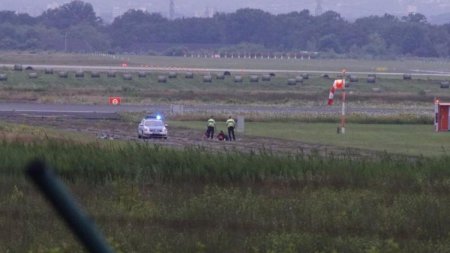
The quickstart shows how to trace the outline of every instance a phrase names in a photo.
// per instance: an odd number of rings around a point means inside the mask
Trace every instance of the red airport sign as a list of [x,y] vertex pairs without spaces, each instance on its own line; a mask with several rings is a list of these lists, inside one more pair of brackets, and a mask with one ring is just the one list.
[[121,97],[109,97],[109,104],[112,105],[120,105],[121,101]]

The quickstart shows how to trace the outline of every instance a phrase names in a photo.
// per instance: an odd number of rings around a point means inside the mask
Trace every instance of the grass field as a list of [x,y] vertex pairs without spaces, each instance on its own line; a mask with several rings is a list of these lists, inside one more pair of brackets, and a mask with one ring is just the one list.
[[309,60],[289,59],[229,59],[196,58],[174,57],[142,56],[125,56],[132,64],[139,65],[168,66],[183,67],[214,68],[246,69],[248,68],[253,69],[296,70],[305,71],[310,70],[339,72],[344,68],[351,72],[377,72],[381,74],[384,72],[393,72],[406,73],[414,70],[437,71],[448,72],[450,65],[449,60],[420,60],[416,59],[402,60],[363,60],[341,59],[315,59]]
[[[345,135],[336,134],[338,123],[313,123],[291,122],[246,122],[245,127],[245,135],[269,137],[301,141],[307,143],[313,143],[325,145],[333,145],[345,148],[357,148],[413,155],[435,155],[450,154],[450,134],[446,133],[436,133],[432,124],[428,125],[392,124],[347,124]],[[169,126],[188,127],[198,129],[204,129],[205,122],[195,121],[170,121]],[[225,124],[218,123],[218,129],[225,130]]]
[[331,71],[338,72],[345,68],[350,72],[377,72],[381,74],[384,72],[397,72],[401,73],[408,72],[423,71],[442,72],[447,73],[450,66],[450,61],[443,59],[411,59],[389,60],[363,60],[341,59],[315,59],[309,60],[289,59],[250,59],[236,58],[230,59],[196,58],[174,57],[154,56],[132,55],[94,55],[50,53],[42,53],[34,54],[22,52],[0,52],[0,63],[17,64],[38,64],[91,65],[118,66],[125,61],[131,66],[151,66],[170,67],[217,68],[244,69],[250,68],[254,69],[293,70],[308,71],[306,70]]
[[0,53],[0,63],[7,64],[5,63],[14,64],[22,64],[25,66],[28,64],[35,64],[50,65],[54,64],[69,65],[105,65],[118,66],[123,62],[119,59],[115,59],[111,57],[106,57],[98,55],[82,54],[74,54],[54,53],[50,52],[46,53],[38,53],[18,52],[4,51]]
[[260,155],[231,152],[213,154],[201,149],[174,150],[146,144],[106,145],[95,143],[86,144],[48,139],[24,143],[16,140],[0,142],[0,151],[6,159],[0,159],[0,213],[0,252],[82,252],[81,248],[28,181],[24,181],[23,168],[32,157],[45,157],[62,177],[99,225],[117,252],[335,252],[447,252],[450,248],[449,234],[450,186],[449,156],[429,158],[420,157],[413,160],[385,154],[373,159],[346,157],[321,157],[314,155],[279,156],[268,153]]
[[[1,99],[7,100],[67,103],[107,103],[108,96],[122,96],[127,103],[171,103],[175,102],[184,103],[249,104],[275,104],[298,105],[307,104],[324,105],[328,96],[328,89],[332,84],[332,80],[313,75],[301,84],[293,85],[287,85],[287,77],[278,76],[268,81],[250,82],[249,76],[244,75],[243,83],[235,83],[232,77],[228,77],[224,80],[213,79],[211,83],[203,83],[203,75],[197,75],[192,79],[184,79],[184,73],[180,73],[177,78],[167,79],[167,83],[158,83],[159,73],[148,73],[147,77],[139,78],[137,73],[132,73],[133,80],[124,80],[120,74],[113,78],[107,77],[105,73],[101,73],[101,78],[92,78],[88,71],[83,78],[75,78],[75,72],[69,72],[69,78],[60,78],[57,74],[47,75],[38,71],[38,79],[30,79],[26,71],[20,72],[10,71],[3,71],[8,77],[8,81],[0,81]],[[450,91],[446,89],[441,89],[439,80],[427,79],[407,81],[396,78],[378,78],[377,83],[373,84],[367,84],[364,79],[359,82],[349,84],[348,93],[348,100],[355,104],[369,104],[380,106],[388,104],[411,105],[419,105],[430,104],[436,96],[441,97],[443,101],[450,100]]]
[[[130,103],[170,103],[174,101],[184,103],[213,103],[244,104],[253,103],[298,105],[314,103],[316,105],[324,104],[328,94],[328,90],[337,74],[330,74],[329,80],[320,76],[327,71],[339,71],[343,68],[347,68],[349,72],[358,71],[377,72],[378,76],[376,84],[368,84],[365,76],[359,76],[359,82],[349,84],[349,99],[356,104],[370,104],[378,106],[384,104],[398,104],[402,105],[427,104],[437,96],[450,101],[450,89],[441,89],[440,82],[449,78],[444,76],[413,76],[413,80],[402,80],[402,76],[381,76],[386,72],[410,72],[415,69],[421,69],[425,71],[446,71],[450,66],[450,62],[443,60],[419,60],[377,61],[355,60],[301,60],[261,59],[212,59],[173,57],[141,56],[132,55],[122,56],[67,54],[37,54],[2,52],[0,56],[0,63],[43,64],[89,65],[118,66],[126,59],[133,66],[187,67],[237,69],[231,76],[240,75],[244,77],[243,83],[234,83],[233,78],[228,76],[225,80],[217,80],[213,78],[212,83],[204,83],[202,77],[209,72],[197,73],[193,79],[185,79],[183,69],[175,79],[168,79],[166,83],[158,83],[158,75],[167,74],[154,72],[143,78],[139,78],[136,72],[132,74],[134,80],[124,81],[119,73],[116,78],[107,78],[106,73],[102,73],[100,78],[91,78],[87,69],[84,78],[75,78],[73,70],[67,79],[60,78],[55,75],[46,75],[38,70],[38,79],[29,79],[26,72],[14,72],[10,70],[2,70],[8,77],[8,81],[0,81],[1,99],[36,101],[41,102],[106,103],[109,95],[121,95]],[[250,83],[248,69],[279,69],[306,71],[316,69],[319,73],[310,73],[311,78],[300,84],[291,86],[287,85],[288,78],[294,78],[300,73],[278,73],[271,81],[254,83]]]
[[[288,140],[340,148],[360,148],[370,152],[371,156],[355,156],[354,150],[338,154],[297,151],[289,154],[263,149],[259,152],[241,152],[231,149],[213,153],[204,146],[173,149],[149,142],[98,140],[86,134],[59,129],[0,123],[0,252],[61,253],[83,252],[82,248],[24,175],[24,166],[35,157],[45,159],[68,186],[103,231],[116,252],[275,253],[297,252],[394,253],[450,252],[450,153],[450,134],[433,132],[432,115],[396,115],[390,116],[350,115],[345,135],[336,134],[337,118],[332,116],[312,115],[272,115],[246,115],[245,136],[238,135],[237,145],[249,136]],[[157,83],[158,72],[141,79],[133,72],[133,81],[124,81],[121,77],[107,78],[104,72],[100,78],[91,78],[88,72],[83,79],[76,79],[72,71],[67,79],[41,73],[37,79],[29,79],[26,72],[1,71],[8,74],[8,81],[0,83],[0,100],[63,103],[106,103],[109,95],[121,95],[127,103],[198,103],[214,105],[226,104],[289,105],[324,105],[332,80],[313,75],[301,85],[286,86],[286,75],[279,75],[270,82],[250,83],[246,74],[241,85],[228,80],[204,83],[198,74],[192,81],[180,76],[165,83]],[[352,71],[408,72],[414,69],[445,71],[450,68],[449,61],[409,61],[296,60],[202,59],[135,56],[120,56],[35,54],[0,52],[0,63],[109,65],[116,66],[126,59],[131,66],[151,65],[155,66],[245,68],[339,71],[343,66]],[[440,89],[440,81],[446,78],[404,81],[399,78],[379,78],[376,84],[367,84],[363,77],[349,88],[349,105],[357,105],[429,108],[435,95],[450,101],[449,89]],[[169,117],[169,127],[205,130],[205,114]],[[142,115],[126,114],[119,119],[124,124],[135,125]],[[224,119],[217,119],[219,128],[225,130]]]

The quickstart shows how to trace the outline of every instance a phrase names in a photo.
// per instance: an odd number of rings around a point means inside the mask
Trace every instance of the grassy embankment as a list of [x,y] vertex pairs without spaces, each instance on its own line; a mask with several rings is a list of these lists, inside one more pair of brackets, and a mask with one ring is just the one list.
[[281,157],[264,151],[261,155],[232,152],[212,154],[203,149],[174,150],[146,144],[116,144],[112,142],[77,143],[69,140],[55,141],[52,137],[40,138],[39,134],[26,140],[10,138],[0,143],[0,172],[1,176],[0,197],[0,232],[0,252],[78,252],[80,248],[24,176],[23,169],[29,159],[42,156],[50,162],[98,223],[118,252],[422,252],[448,252],[450,248],[450,197],[450,183],[449,156],[412,159],[386,154],[371,159],[348,156],[324,156],[298,154]]

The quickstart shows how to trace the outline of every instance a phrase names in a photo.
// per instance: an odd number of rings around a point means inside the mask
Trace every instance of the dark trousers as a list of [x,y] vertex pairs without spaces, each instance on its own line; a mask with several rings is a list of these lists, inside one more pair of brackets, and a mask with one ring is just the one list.
[[234,127],[228,127],[228,136],[230,141],[233,140],[235,141]]
[[207,136],[207,138],[209,138],[213,139],[214,137],[214,127],[210,126],[208,126],[206,134]]

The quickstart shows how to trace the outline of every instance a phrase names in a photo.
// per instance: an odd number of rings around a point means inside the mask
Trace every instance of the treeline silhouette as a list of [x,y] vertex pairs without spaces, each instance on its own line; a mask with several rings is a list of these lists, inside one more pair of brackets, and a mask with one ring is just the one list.
[[150,13],[139,10],[130,10],[118,17],[110,24],[106,24],[96,15],[91,4],[76,0],[56,8],[47,10],[37,17],[10,11],[0,11],[0,50],[38,50],[84,52],[125,52],[182,55],[194,50],[206,50],[219,52],[247,52],[251,53],[270,52],[296,52],[303,51],[320,52],[326,55],[344,55],[348,57],[387,57],[406,56],[429,57],[448,57],[450,53],[450,24],[438,25],[430,24],[424,15],[417,13],[402,17],[390,15],[362,17],[352,22],[343,19],[337,12],[329,11],[319,16],[312,15],[308,10],[275,15],[256,9],[240,9],[233,13],[219,13],[210,18],[201,18],[193,17],[170,20],[157,13]]

